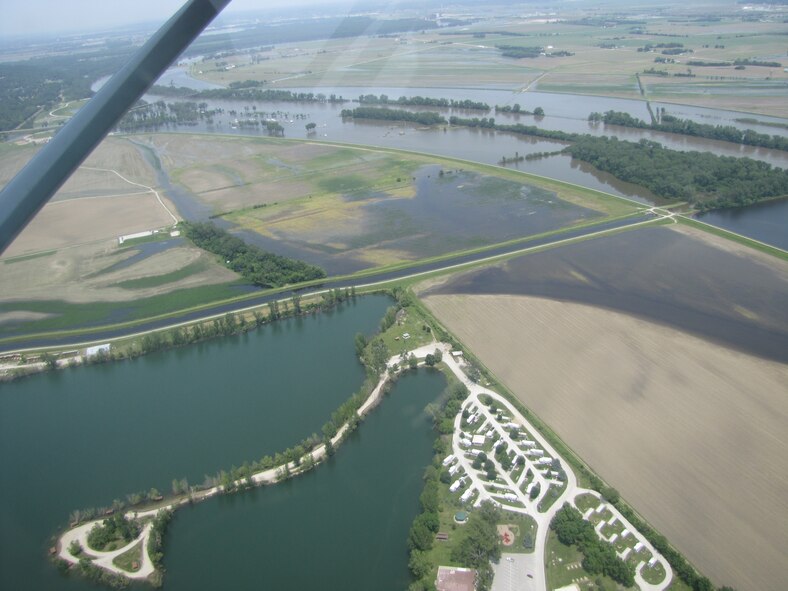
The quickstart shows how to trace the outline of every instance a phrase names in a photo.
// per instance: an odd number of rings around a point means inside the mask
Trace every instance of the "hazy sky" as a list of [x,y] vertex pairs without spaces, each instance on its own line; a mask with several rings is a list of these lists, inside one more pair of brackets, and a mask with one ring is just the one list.
[[[86,32],[120,26],[131,23],[158,21],[162,23],[184,4],[185,0],[0,0],[0,37],[28,33],[32,34],[56,32]],[[277,7],[295,7],[300,5],[337,4],[335,0],[232,0],[224,12],[236,12],[246,10],[258,10]]]

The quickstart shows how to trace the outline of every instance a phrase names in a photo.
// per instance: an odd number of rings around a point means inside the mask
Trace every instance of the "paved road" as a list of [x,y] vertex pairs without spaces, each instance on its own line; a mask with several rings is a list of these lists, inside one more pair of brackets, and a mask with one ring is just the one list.
[[263,292],[242,300],[210,306],[201,310],[185,312],[164,319],[145,321],[132,327],[114,328],[85,326],[86,332],[81,335],[77,343],[74,336],[53,336],[24,338],[13,342],[0,343],[0,353],[47,347],[64,346],[74,347],[142,334],[156,329],[173,328],[183,324],[222,316],[229,312],[236,312],[252,308],[271,301],[290,299],[296,292],[302,296],[322,293],[330,289],[352,287],[361,288],[373,286],[394,280],[410,278],[440,270],[454,269],[473,263],[489,261],[516,253],[525,253],[530,250],[548,245],[557,245],[581,237],[600,235],[611,230],[645,224],[655,221],[653,216],[644,212],[643,216],[615,220],[588,227],[566,231],[557,236],[547,236],[525,242],[497,247],[481,252],[457,256],[440,261],[420,264],[403,269],[368,275],[362,278],[330,279],[319,285],[277,293]]

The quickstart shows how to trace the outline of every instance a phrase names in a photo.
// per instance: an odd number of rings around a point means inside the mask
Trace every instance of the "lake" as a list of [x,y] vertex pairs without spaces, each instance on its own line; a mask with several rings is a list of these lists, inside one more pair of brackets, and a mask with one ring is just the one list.
[[[319,429],[333,411],[362,385],[365,373],[355,357],[353,338],[357,331],[372,335],[391,300],[384,296],[367,296],[327,313],[278,322],[247,334],[154,354],[135,360],[47,373],[0,385],[0,471],[4,476],[0,494],[0,589],[78,589],[95,588],[75,577],[63,579],[45,557],[51,536],[66,523],[72,509],[107,505],[127,494],[155,487],[168,492],[172,478],[186,478],[192,483],[201,483],[206,475],[290,447]],[[177,580],[191,580],[184,588],[217,588],[206,581],[196,587],[188,571],[203,559],[197,549],[190,560],[182,550],[251,534],[241,528],[251,514],[273,522],[288,514],[289,528],[279,539],[304,542],[300,531],[310,530],[309,547],[330,555],[337,549],[320,547],[310,513],[298,503],[316,492],[338,504],[343,497],[360,504],[342,485],[362,493],[366,474],[372,475],[375,503],[370,504],[380,517],[375,545],[357,534],[340,533],[358,546],[348,552],[371,562],[367,549],[387,557],[388,575],[407,579],[406,533],[417,507],[421,486],[417,477],[430,460],[433,435],[420,410],[443,390],[443,377],[421,373],[393,391],[331,463],[287,485],[211,501],[176,517],[168,544],[166,588],[177,588]],[[234,559],[230,555],[210,567],[233,589]],[[216,537],[196,540],[186,532],[195,527]],[[244,556],[256,570],[260,568],[260,557]],[[276,561],[283,570],[280,581],[289,576],[283,560]],[[378,455],[390,468],[375,468]],[[379,430],[386,438],[374,445]],[[361,523],[342,512],[348,523]]]

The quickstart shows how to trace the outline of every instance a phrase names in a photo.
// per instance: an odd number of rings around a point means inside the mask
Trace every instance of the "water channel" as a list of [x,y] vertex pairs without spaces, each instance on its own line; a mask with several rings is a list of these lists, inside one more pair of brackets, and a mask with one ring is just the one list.
[[[289,88],[294,92],[310,92],[343,97],[347,103],[318,103],[264,102],[208,100],[210,108],[224,108],[224,114],[217,116],[212,124],[202,122],[194,126],[182,126],[168,129],[174,131],[247,135],[265,135],[266,131],[242,124],[254,111],[246,111],[254,106],[257,112],[276,119],[285,127],[285,137],[324,140],[411,150],[496,165],[502,157],[560,150],[564,145],[556,142],[481,129],[455,128],[428,128],[400,122],[356,121],[342,119],[339,114],[342,109],[357,106],[353,100],[364,94],[385,94],[391,98],[419,96],[475,100],[502,106],[520,104],[523,109],[532,110],[541,105],[547,115],[539,118],[525,115],[451,109],[440,110],[446,117],[455,114],[461,117],[495,117],[498,122],[534,125],[552,130],[599,135],[614,135],[623,140],[637,141],[643,139],[657,141],[672,149],[706,151],[719,155],[754,158],[782,168],[788,168],[788,152],[761,148],[674,134],[588,123],[587,118],[591,111],[619,110],[648,121],[649,116],[645,101],[640,100],[531,91],[524,92],[496,89],[465,88],[347,87],[303,88],[294,86]],[[558,156],[508,165],[523,171],[573,183],[648,203],[659,201],[648,190],[616,179],[568,156]],[[653,108],[665,108],[667,113],[705,123],[750,128],[762,133],[787,136],[788,130],[767,124],[784,123],[780,118],[707,108],[654,102]],[[734,212],[703,216],[705,221],[774,245],[784,247],[785,232],[773,232],[762,224],[765,209],[785,227],[788,208],[772,205],[763,209],[742,208]],[[200,89],[216,86],[189,76],[184,67],[170,69],[159,82]],[[308,135],[304,127],[306,122],[317,123],[316,133]],[[148,100],[185,100],[175,98],[148,96]],[[428,107],[405,107],[411,110],[435,110]],[[744,123],[742,118],[757,121]]]
[[[278,322],[247,334],[155,354],[135,360],[44,374],[0,385],[0,471],[3,475],[0,500],[0,589],[94,589],[76,577],[62,578],[45,558],[51,535],[66,523],[72,509],[107,505],[131,493],[151,488],[168,491],[173,477],[200,484],[206,475],[287,448],[320,429],[333,410],[359,388],[365,375],[354,354],[353,337],[358,332],[372,335],[391,300],[383,295],[360,298],[328,313]],[[315,472],[283,486],[211,501],[176,516],[168,543],[166,589],[244,588],[264,570],[279,589],[293,588],[286,581],[300,581],[311,572],[313,589],[326,580],[349,580],[349,560],[367,575],[357,578],[359,590],[378,572],[393,590],[403,588],[408,575],[405,540],[410,521],[417,511],[421,472],[431,457],[432,432],[422,409],[442,391],[443,377],[423,372],[401,382],[332,461]],[[287,554],[298,547],[301,555],[321,554],[325,571],[299,568]],[[329,571],[338,552],[347,558]],[[249,551],[248,542],[253,536],[257,544]]]

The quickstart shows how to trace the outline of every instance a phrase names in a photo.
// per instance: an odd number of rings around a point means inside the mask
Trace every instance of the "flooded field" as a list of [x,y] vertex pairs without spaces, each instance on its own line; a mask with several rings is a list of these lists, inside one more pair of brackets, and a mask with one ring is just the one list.
[[519,258],[505,264],[460,275],[451,279],[444,285],[432,289],[429,293],[482,294],[520,294],[581,303],[626,313],[683,330],[739,350],[770,359],[788,362],[788,311],[784,305],[788,294],[788,266],[777,259],[739,248],[732,252],[726,241],[683,229],[676,231],[668,227],[654,227],[584,242]]
[[275,249],[322,266],[331,274],[347,273],[371,266],[419,259],[487,245],[536,234],[602,216],[599,212],[564,201],[553,192],[534,185],[468,171],[446,170],[440,165],[426,165],[415,170],[406,187],[348,192],[339,191],[321,199],[308,199],[276,207],[266,207],[226,217],[231,221],[258,233],[245,232],[245,238],[265,248]]

